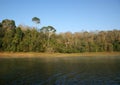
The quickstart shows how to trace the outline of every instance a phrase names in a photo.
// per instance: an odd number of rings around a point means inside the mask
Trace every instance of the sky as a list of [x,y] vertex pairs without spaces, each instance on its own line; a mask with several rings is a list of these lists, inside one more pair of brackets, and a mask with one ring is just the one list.
[[[0,22],[5,19],[9,19],[14,20],[17,26],[21,24],[23,25],[34,26],[38,27],[39,29],[44,26],[52,26],[56,29],[58,33],[61,32],[75,32],[86,31],[105,30],[111,30],[116,29],[120,30],[120,0],[0,0]],[[33,17],[37,17],[40,18],[41,23],[38,25],[37,25],[31,21]]]

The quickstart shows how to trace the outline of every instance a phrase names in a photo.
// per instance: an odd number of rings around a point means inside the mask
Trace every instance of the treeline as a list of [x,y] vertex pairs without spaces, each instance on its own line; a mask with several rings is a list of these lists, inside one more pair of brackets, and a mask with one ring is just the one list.
[[35,28],[30,27],[21,25],[17,27],[15,26],[15,22],[14,20],[10,20],[6,19],[1,22],[0,23],[0,51],[3,52],[54,52],[67,53],[71,53],[88,52],[107,52],[120,51],[120,30],[105,31],[91,32],[83,31],[85,32],[79,32],[73,33],[69,32],[57,34],[54,32],[56,31],[54,27],[51,26],[43,27],[39,30]]

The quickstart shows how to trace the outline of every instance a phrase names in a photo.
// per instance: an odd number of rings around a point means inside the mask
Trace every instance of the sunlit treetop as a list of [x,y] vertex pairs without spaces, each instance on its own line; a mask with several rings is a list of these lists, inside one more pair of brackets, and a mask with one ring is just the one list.
[[34,22],[37,24],[39,24],[40,23],[40,19],[36,17],[33,17],[32,20]]

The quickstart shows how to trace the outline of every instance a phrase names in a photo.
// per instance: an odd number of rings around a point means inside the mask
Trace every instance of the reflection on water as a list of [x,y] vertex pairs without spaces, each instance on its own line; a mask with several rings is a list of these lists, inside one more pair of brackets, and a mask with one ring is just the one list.
[[118,57],[64,57],[60,58],[35,58],[17,59],[0,59],[0,85],[120,85],[120,58]]

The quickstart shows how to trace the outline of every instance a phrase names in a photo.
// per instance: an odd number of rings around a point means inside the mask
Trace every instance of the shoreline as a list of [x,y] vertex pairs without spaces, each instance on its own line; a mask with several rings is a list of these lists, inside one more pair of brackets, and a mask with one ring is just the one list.
[[81,57],[79,56],[84,57],[84,56],[87,57],[102,56],[120,56],[120,52],[92,52],[78,53],[43,53],[29,52],[14,52],[16,53],[12,52],[0,52],[0,58],[46,58],[61,57],[79,57],[77,56]]

